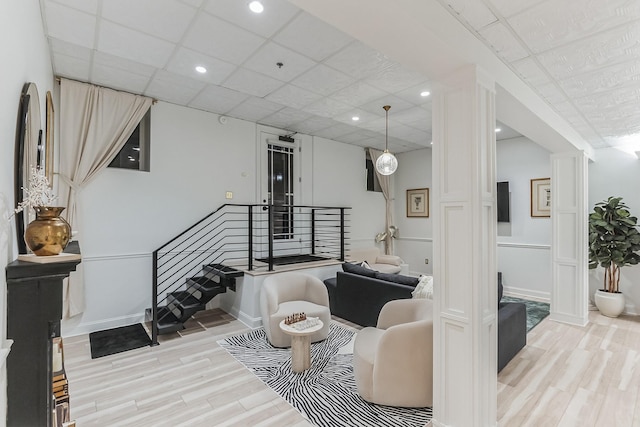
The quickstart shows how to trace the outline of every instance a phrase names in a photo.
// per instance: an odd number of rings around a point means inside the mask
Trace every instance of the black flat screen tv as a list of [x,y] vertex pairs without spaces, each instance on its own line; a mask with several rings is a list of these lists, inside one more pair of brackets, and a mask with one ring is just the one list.
[[503,182],[497,182],[497,222],[510,222],[509,197],[509,181]]

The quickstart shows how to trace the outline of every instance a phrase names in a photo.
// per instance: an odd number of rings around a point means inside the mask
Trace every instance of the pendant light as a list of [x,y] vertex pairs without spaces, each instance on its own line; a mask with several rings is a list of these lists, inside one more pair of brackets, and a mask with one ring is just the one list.
[[398,164],[396,157],[388,151],[388,112],[391,107],[388,104],[382,107],[386,113],[386,119],[385,142],[385,149],[382,155],[379,156],[376,162],[376,170],[382,175],[391,175],[396,171]]

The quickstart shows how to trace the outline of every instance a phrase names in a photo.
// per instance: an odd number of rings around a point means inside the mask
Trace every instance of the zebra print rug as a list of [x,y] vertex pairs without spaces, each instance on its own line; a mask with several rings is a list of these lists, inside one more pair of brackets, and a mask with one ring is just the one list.
[[268,343],[265,332],[262,328],[218,341],[219,345],[224,348],[234,357],[305,416],[310,422],[319,427],[384,427],[423,427],[432,417],[431,408],[414,409],[410,408],[400,408],[376,405],[366,402],[357,394],[352,364],[353,354],[338,350],[351,342],[354,332],[332,322],[329,337],[325,340],[311,345],[312,367],[301,374],[292,373],[290,350],[274,348]]

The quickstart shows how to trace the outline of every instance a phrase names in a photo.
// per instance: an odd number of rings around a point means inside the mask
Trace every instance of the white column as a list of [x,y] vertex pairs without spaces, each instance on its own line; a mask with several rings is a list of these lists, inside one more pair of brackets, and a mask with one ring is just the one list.
[[434,251],[434,408],[433,426],[470,427],[496,426],[497,352],[497,313],[496,220],[495,201],[496,186],[495,169],[495,82],[476,66],[469,66],[451,78],[447,86],[436,94],[433,104],[433,159]]
[[588,322],[588,175],[588,159],[583,151],[551,155],[552,168],[551,185],[552,252],[552,285],[550,319],[582,326]]

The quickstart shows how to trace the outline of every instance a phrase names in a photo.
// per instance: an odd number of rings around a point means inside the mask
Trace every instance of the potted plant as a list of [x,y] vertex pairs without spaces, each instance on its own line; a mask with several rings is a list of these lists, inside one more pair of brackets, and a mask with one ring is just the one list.
[[632,216],[627,206],[623,203],[621,197],[610,197],[605,201],[595,204],[594,210],[589,216],[589,268],[593,269],[599,266],[605,268],[603,289],[597,290],[594,297],[595,304],[602,314],[611,317],[617,317],[624,309],[625,305],[624,296],[619,290],[620,274],[620,268],[626,265],[634,265],[640,263],[640,255],[636,252],[640,251],[640,234],[637,223],[637,217]]

